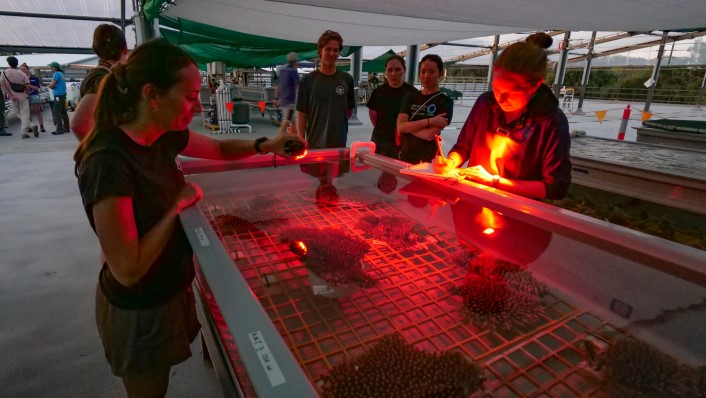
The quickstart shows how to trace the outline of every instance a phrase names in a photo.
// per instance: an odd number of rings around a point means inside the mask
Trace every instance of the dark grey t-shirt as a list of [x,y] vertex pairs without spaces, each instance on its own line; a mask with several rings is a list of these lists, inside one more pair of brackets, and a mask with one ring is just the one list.
[[355,108],[355,99],[353,78],[347,73],[338,70],[332,75],[325,75],[319,71],[315,71],[303,77],[299,86],[296,110],[307,114],[305,137],[308,142],[310,149],[337,148],[346,146],[348,127],[348,109]]

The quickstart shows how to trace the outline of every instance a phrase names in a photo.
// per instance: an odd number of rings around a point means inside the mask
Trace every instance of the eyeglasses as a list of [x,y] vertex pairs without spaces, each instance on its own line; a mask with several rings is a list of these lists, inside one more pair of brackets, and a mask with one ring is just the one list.
[[521,126],[512,128],[499,127],[496,129],[496,133],[502,135],[511,139],[516,142],[521,144],[525,142],[533,130],[531,126]]

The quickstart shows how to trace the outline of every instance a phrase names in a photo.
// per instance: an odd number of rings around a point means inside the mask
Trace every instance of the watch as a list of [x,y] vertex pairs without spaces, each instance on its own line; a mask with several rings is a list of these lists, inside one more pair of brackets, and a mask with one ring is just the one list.
[[500,176],[496,174],[497,175],[493,175],[492,184],[491,184],[493,188],[497,188],[498,184],[499,184]]
[[254,148],[256,152],[260,154],[264,154],[268,152],[266,152],[262,151],[260,146],[261,146],[262,143],[268,140],[268,138],[266,137],[259,137],[261,138],[257,138],[254,142]]

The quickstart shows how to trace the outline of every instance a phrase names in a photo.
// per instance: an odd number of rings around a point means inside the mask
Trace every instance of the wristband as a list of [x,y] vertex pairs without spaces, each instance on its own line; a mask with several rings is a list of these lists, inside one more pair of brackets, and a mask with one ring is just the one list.
[[267,152],[263,152],[260,147],[260,145],[264,142],[268,140],[268,138],[266,137],[262,137],[260,138],[259,138],[254,141],[254,148],[257,153],[261,154],[265,154]]
[[430,126],[430,122],[429,118],[425,119],[427,120],[427,128],[431,127]]

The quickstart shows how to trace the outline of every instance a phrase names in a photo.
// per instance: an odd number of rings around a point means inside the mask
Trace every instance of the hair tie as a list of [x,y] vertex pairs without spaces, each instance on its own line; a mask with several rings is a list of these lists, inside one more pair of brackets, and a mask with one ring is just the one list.
[[127,94],[128,90],[126,83],[126,76],[125,65],[121,63],[116,63],[111,69],[111,71],[115,76],[118,90],[123,94]]

